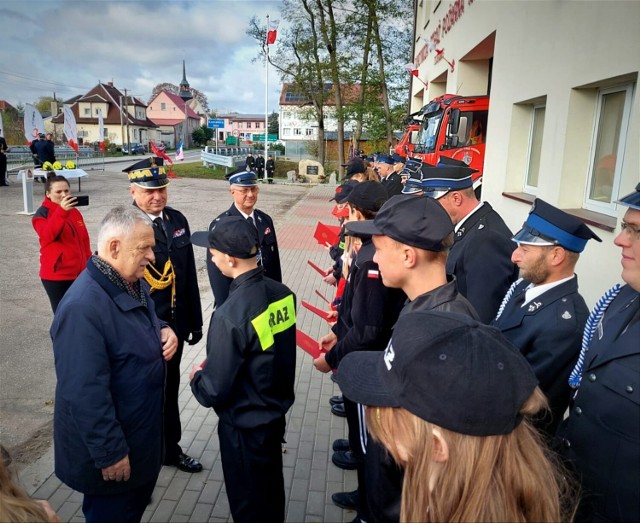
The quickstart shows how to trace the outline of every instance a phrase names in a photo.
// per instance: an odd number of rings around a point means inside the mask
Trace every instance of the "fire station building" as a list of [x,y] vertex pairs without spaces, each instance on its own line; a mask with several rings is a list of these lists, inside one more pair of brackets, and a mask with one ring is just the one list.
[[415,26],[413,60],[419,74],[412,78],[409,110],[413,113],[436,97],[446,94],[490,96],[489,113],[484,136],[486,143],[482,199],[490,202],[514,232],[521,227],[536,196],[581,218],[603,239],[602,243],[590,241],[577,266],[581,292],[591,307],[603,292],[620,279],[620,249],[613,245],[625,208],[614,203],[618,198],[632,191],[640,180],[640,102],[638,90],[638,76],[640,69],[640,1],[591,1],[546,0],[542,1],[436,0],[415,0]]

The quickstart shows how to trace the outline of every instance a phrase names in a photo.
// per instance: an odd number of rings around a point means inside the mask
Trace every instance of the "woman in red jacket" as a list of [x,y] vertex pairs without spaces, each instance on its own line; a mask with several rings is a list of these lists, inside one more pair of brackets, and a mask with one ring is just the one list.
[[40,277],[51,304],[54,314],[64,294],[84,268],[91,254],[89,236],[81,213],[76,209],[77,199],[71,195],[69,183],[65,176],[56,175],[48,178],[45,187],[45,197],[41,206],[36,212],[31,222],[39,237],[40,245]]

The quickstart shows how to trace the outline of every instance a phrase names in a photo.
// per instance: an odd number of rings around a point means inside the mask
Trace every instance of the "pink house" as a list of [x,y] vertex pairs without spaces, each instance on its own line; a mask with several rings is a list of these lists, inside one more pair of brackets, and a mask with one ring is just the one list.
[[149,102],[147,109],[147,117],[158,126],[158,139],[163,141],[167,146],[172,148],[176,146],[178,142],[184,139],[185,147],[189,147],[192,142],[191,137],[191,133],[201,126],[200,117],[179,95],[165,91],[161,91],[158,95]]

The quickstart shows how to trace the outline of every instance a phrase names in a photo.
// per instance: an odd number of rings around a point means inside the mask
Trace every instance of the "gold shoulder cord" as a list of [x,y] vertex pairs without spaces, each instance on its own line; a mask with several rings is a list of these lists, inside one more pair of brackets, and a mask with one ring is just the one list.
[[[157,290],[164,290],[170,285],[172,286],[171,299],[171,308],[174,309],[175,305],[176,287],[174,270],[170,259],[168,259],[164,266],[163,272],[161,274],[152,264],[148,264],[145,268],[144,277],[151,288],[150,293],[152,294]],[[156,274],[151,273],[150,269],[155,273]]]

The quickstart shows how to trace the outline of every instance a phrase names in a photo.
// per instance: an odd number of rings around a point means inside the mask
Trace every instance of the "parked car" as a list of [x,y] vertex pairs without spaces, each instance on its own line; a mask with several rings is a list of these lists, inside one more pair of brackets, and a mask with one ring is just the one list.
[[[136,154],[147,154],[143,145],[138,143],[132,143],[131,146],[131,154],[135,155]],[[129,148],[127,143],[122,146],[122,150],[123,154],[129,154]]]
[[7,153],[25,154],[31,154],[31,152],[29,146],[23,145],[9,145],[7,151]]

